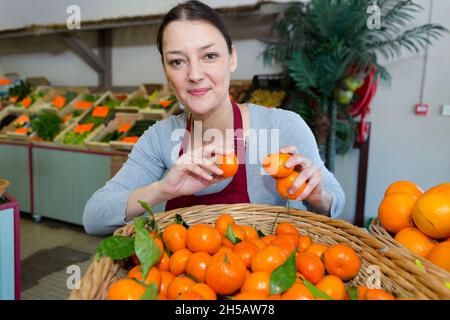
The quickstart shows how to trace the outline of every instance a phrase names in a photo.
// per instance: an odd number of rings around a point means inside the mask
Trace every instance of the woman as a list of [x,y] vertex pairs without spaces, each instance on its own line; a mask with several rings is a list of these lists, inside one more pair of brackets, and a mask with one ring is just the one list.
[[[117,174],[92,196],[86,205],[83,220],[86,231],[92,234],[107,234],[144,213],[138,201],[142,200],[153,206],[166,202],[166,210],[201,204],[234,203],[262,203],[274,205],[286,205],[286,201],[277,192],[274,178],[262,173],[261,159],[269,152],[258,155],[258,161],[248,161],[255,158],[258,143],[264,135],[256,136],[250,132],[260,133],[264,130],[278,130],[279,137],[270,140],[271,151],[292,154],[285,166],[290,167],[301,166],[302,170],[290,190],[293,195],[306,180],[308,185],[295,200],[304,204],[317,213],[335,217],[341,212],[344,205],[344,193],[336,179],[325,167],[320,158],[313,134],[301,117],[293,112],[248,104],[239,105],[231,101],[228,92],[230,75],[237,67],[237,54],[224,23],[217,12],[199,1],[189,1],[175,7],[166,14],[158,31],[157,44],[166,78],[180,102],[189,111],[158,122],[146,131],[133,148],[128,160]],[[217,167],[217,156],[237,153],[239,160],[239,169],[234,177],[226,179],[221,176],[223,172]],[[232,129],[236,138],[222,141],[204,142],[201,135],[213,129],[224,137]],[[180,129],[184,133],[182,143],[171,136]],[[283,146],[273,151],[273,145]]]

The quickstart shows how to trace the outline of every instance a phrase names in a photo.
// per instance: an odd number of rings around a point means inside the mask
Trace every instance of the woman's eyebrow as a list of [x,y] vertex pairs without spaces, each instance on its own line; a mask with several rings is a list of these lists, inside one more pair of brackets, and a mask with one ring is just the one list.
[[[181,54],[184,52],[181,50],[170,50],[166,51],[166,54]],[[212,43],[204,46],[201,46],[198,50],[198,51],[202,51],[207,49],[215,45],[216,44]]]

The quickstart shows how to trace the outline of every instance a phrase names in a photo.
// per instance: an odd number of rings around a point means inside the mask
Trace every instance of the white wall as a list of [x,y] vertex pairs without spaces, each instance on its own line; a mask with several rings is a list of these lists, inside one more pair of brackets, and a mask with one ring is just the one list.
[[[450,104],[450,89],[448,79],[450,75],[450,36],[446,37],[430,49],[426,74],[424,101],[431,104],[430,113],[426,118],[413,115],[413,106],[419,102],[423,67],[425,60],[424,54],[418,57],[407,54],[402,59],[385,64],[393,77],[391,90],[379,90],[372,105],[372,113],[369,119],[372,123],[372,131],[370,151],[366,200],[366,216],[374,216],[385,189],[391,182],[401,179],[409,179],[426,188],[438,183],[450,180],[450,118],[439,116],[442,104]],[[87,85],[94,86],[98,83],[96,74],[65,46],[64,42],[56,36],[46,36],[39,38],[28,38],[21,40],[0,40],[0,67],[5,73],[16,71],[28,76],[47,76],[54,85]],[[159,58],[154,44],[155,40],[156,27],[134,28],[114,31],[113,65],[113,85],[137,85],[143,82],[160,82],[164,80]],[[264,48],[258,40],[267,34],[267,23],[251,21],[243,22],[229,21],[231,33],[238,51],[239,69],[232,75],[233,79],[250,79],[254,74],[275,73],[279,70],[263,67],[262,59],[256,57]],[[337,156],[336,175],[347,195],[347,203],[342,217],[352,222],[355,208],[358,157],[358,151],[354,150],[343,157]],[[432,21],[443,25],[450,29],[450,21],[447,16],[450,11],[450,0],[434,0]],[[86,32],[82,38],[91,46],[95,46],[95,34]],[[418,16],[418,23],[428,22],[428,11]],[[431,2],[427,0],[419,1],[428,10]]]

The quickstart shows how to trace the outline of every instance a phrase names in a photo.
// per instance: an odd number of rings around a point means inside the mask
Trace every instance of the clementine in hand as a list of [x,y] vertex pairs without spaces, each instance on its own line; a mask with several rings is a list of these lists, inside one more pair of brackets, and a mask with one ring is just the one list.
[[275,178],[282,178],[286,177],[294,171],[294,167],[288,168],[284,165],[291,156],[291,154],[285,153],[278,153],[276,154],[270,154],[265,157],[262,164],[265,171],[270,175]]
[[298,177],[299,173],[298,171],[293,171],[289,176],[282,178],[277,179],[276,186],[278,192],[283,198],[287,199],[294,200],[302,193],[305,188],[307,184],[306,182],[303,183],[297,191],[293,194],[291,194],[288,192],[292,186],[296,178]]
[[234,176],[237,173],[239,164],[238,163],[238,159],[237,157],[234,153],[230,155],[223,155],[219,157],[218,168],[222,170],[224,172],[223,173],[222,177],[227,178]]
[[323,257],[324,264],[326,270],[329,274],[334,275],[345,281],[354,278],[358,274],[361,263],[359,258],[353,249],[343,244],[338,244],[332,246],[324,252]]

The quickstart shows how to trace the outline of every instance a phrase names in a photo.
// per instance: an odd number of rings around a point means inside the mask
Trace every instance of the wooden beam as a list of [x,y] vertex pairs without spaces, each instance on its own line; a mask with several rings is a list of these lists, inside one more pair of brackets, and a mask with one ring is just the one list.
[[356,145],[360,152],[359,157],[358,171],[357,190],[357,194],[354,223],[356,226],[363,227],[365,222],[365,204],[367,181],[368,161],[369,157],[369,153],[371,130],[371,124],[367,122],[368,128],[367,139],[363,142]]
[[92,49],[85,44],[78,35],[71,33],[62,34],[63,39],[74,52],[93,69],[98,73],[103,73],[105,70],[105,65],[103,61],[92,51]]
[[103,64],[104,68],[103,72],[99,73],[99,87],[103,90],[109,90],[112,86],[112,51],[113,33],[113,29],[103,29],[98,31],[98,42],[99,56]]

